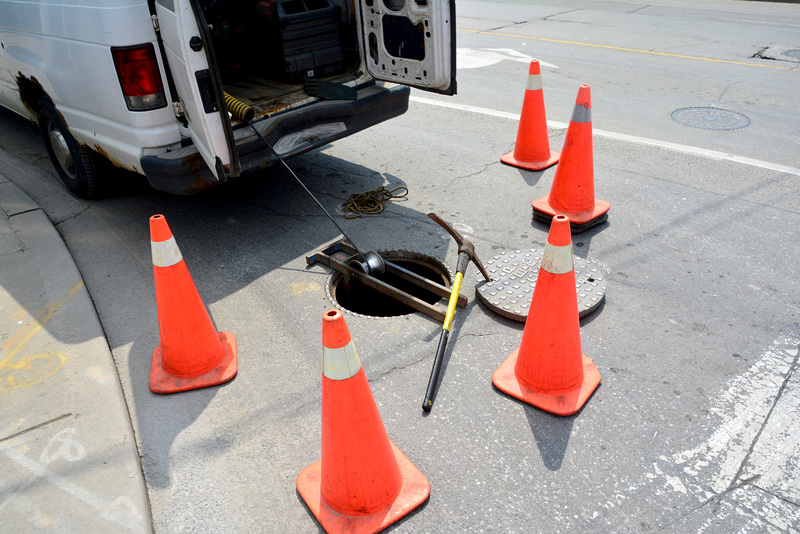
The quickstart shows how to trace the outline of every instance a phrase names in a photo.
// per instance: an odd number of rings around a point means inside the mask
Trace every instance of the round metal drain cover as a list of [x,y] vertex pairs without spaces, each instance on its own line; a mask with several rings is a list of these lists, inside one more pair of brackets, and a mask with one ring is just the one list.
[[800,49],[792,49],[784,52],[784,55],[797,59],[800,59]]
[[[493,281],[487,282],[479,275],[480,280],[476,287],[479,298],[493,311],[507,318],[521,322],[526,321],[532,298],[544,249],[528,249],[500,253],[484,264]],[[573,256],[579,314],[581,318],[593,312],[604,301],[606,289],[605,272],[596,264],[587,259]]]
[[744,115],[732,111],[711,107],[689,107],[676,110],[671,113],[671,117],[677,122],[692,127],[713,130],[734,130],[746,127],[750,124],[750,119]]

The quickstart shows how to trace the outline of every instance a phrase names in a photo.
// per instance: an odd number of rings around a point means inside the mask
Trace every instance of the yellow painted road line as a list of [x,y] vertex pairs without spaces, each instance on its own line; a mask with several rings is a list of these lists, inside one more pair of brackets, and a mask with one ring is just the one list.
[[704,57],[653,51],[630,48],[571,41],[529,36],[509,34],[497,32],[476,30],[461,29],[457,29],[457,31],[480,34],[517,38],[522,39],[590,47],[646,54],[677,58],[698,60],[747,66],[754,67],[768,68],[782,70],[797,70],[797,67],[786,67],[774,65],[768,65]]

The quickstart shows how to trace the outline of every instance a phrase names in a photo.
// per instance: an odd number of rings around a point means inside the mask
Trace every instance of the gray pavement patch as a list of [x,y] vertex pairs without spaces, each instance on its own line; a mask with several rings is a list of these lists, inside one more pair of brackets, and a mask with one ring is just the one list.
[[800,59],[800,50],[796,46],[786,45],[777,45],[773,44],[762,49],[752,56],[754,58],[758,58],[779,61],[795,61]]

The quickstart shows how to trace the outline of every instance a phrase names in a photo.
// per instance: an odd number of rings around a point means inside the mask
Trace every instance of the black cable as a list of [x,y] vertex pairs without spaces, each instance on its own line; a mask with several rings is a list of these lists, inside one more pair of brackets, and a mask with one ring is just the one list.
[[305,185],[288,165],[285,161],[269,143],[257,129],[249,120],[244,119],[247,124],[254,130],[257,135],[291,174],[295,179],[311,197],[317,204],[345,238],[352,244],[356,251],[363,259],[366,264],[368,262],[367,258],[355,243],[344,231],[314,195]]

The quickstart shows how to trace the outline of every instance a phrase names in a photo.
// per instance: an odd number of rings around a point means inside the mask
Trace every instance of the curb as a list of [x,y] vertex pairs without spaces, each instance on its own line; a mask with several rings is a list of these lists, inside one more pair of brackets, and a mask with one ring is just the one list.
[[93,303],[73,259],[54,226],[37,204],[17,186],[0,174],[0,356],[0,392],[4,407],[0,419],[0,505],[4,528],[21,533],[35,528],[58,532],[72,531],[89,532],[126,531],[140,533],[152,533],[148,498],[130,418],[115,364]]

